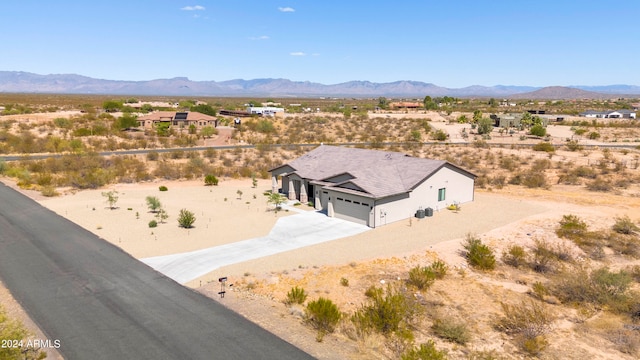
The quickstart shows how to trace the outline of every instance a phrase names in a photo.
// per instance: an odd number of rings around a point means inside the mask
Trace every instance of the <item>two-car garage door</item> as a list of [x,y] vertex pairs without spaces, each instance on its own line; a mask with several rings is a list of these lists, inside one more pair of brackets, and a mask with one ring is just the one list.
[[370,202],[366,202],[347,198],[343,196],[337,196],[333,202],[335,217],[346,220],[369,226]]

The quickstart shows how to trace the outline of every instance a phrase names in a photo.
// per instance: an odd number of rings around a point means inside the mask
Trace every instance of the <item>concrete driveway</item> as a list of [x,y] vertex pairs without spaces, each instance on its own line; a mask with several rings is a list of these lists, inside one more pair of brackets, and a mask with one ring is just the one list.
[[335,218],[331,218],[320,212],[310,211],[296,214],[278,219],[274,227],[267,236],[237,242],[200,250],[190,252],[140,259],[145,263],[158,271],[180,283],[186,283],[221,267],[267,256],[307,246],[355,235],[370,229],[366,226]]

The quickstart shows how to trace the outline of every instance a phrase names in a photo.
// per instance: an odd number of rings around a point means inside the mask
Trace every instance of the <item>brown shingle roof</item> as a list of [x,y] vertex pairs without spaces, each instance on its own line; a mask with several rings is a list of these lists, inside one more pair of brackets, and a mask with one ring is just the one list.
[[[172,120],[175,118],[177,111],[158,111],[139,117],[138,120]],[[204,114],[198,112],[194,112],[178,111],[178,113],[187,113],[187,118],[185,119],[189,121],[210,120],[216,120],[216,117]]]
[[378,198],[409,192],[438,170],[444,166],[456,168],[472,177],[476,176],[445,161],[410,157],[402,153],[323,145],[286,164],[295,169],[295,173],[303,178],[313,180],[325,180],[334,176],[346,173],[351,174],[354,178],[330,187],[336,190],[344,191],[340,188],[353,188],[352,184],[364,191],[363,195]]

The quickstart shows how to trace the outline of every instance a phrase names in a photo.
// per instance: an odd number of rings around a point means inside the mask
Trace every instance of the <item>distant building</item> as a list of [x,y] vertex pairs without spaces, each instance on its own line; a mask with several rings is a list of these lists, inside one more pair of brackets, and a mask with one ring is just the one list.
[[389,107],[393,109],[398,109],[402,108],[409,109],[415,109],[423,107],[423,103],[417,102],[391,102],[390,104],[389,102]]
[[636,119],[636,115],[635,111],[627,110],[605,111],[600,111],[588,110],[579,114],[579,115],[583,117],[595,118],[612,119],[622,118],[631,119]]
[[250,106],[248,107],[247,108],[247,112],[253,115],[272,116],[274,116],[279,113],[284,113],[285,109],[284,108],[267,106],[268,107],[254,107]]
[[193,125],[197,128],[201,128],[205,126],[211,126],[215,127],[219,124],[217,118],[215,117],[197,112],[181,112],[159,111],[142,116],[137,119],[139,126],[150,130],[160,123],[168,123],[171,128],[187,128],[191,125]]

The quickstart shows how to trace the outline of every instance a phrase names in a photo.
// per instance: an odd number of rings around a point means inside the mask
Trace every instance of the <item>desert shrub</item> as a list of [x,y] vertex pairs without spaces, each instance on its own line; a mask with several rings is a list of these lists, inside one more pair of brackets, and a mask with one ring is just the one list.
[[535,271],[541,273],[545,273],[554,271],[556,266],[559,261],[572,261],[573,259],[570,248],[565,244],[560,244],[553,245],[544,240],[536,239],[532,251],[533,254],[531,262],[531,268]]
[[640,229],[627,215],[622,217],[616,217],[615,220],[616,221],[612,228],[616,232],[620,234],[624,234],[629,235],[640,230]]
[[584,148],[575,140],[569,140],[571,141],[567,141],[566,146],[568,150],[573,152],[578,151],[580,151]]
[[411,349],[401,356],[401,360],[443,360],[447,359],[447,352],[444,350],[437,350],[434,341],[430,340],[426,343],[422,343],[419,347]]
[[316,300],[309,302],[306,308],[306,322],[318,331],[317,341],[321,341],[325,334],[332,333],[340,320],[342,315],[337,305],[332,302],[331,300],[321,297]]
[[587,166],[579,166],[573,170],[572,173],[579,177],[586,178],[594,179],[598,176],[597,175],[596,171],[592,168]]
[[544,137],[546,134],[546,129],[544,126],[537,124],[539,125],[535,125],[529,130],[530,134],[536,136],[540,137]]
[[519,268],[527,263],[527,254],[525,250],[522,246],[518,245],[512,245],[503,251],[502,257],[502,261],[506,264],[516,268]]
[[538,171],[534,169],[522,174],[521,184],[529,188],[547,188],[548,186],[546,177],[543,171]]
[[205,184],[206,186],[210,186],[212,185],[217,186],[219,182],[218,178],[214,175],[210,174],[207,174],[204,179]]
[[637,265],[629,267],[628,272],[631,277],[637,282],[640,283],[640,265]]
[[303,304],[306,300],[308,296],[304,289],[299,287],[295,286],[287,293],[287,296],[284,302],[288,305],[297,304]]
[[148,224],[149,228],[153,228],[157,227],[158,224],[156,220],[151,220]]
[[514,158],[510,157],[503,157],[499,162],[499,166],[503,169],[510,171],[516,170],[519,166],[519,165],[515,160]]
[[412,296],[408,296],[400,290],[389,285],[386,290],[372,286],[364,293],[368,298],[367,302],[360,307],[351,317],[351,321],[360,333],[365,334],[375,331],[384,334],[395,332],[412,322],[419,309]]
[[616,329],[611,331],[606,334],[606,338],[613,343],[616,347],[616,349],[623,353],[633,355],[637,355],[640,348],[640,333],[631,329]]
[[146,154],[146,159],[149,161],[157,161],[159,157],[159,153],[156,151],[151,151]]
[[159,191],[168,191],[168,188],[167,187],[163,185],[164,186],[159,186]]
[[545,335],[552,330],[552,325],[555,320],[555,316],[551,310],[542,302],[535,300],[523,301],[519,304],[511,304],[501,303],[503,315],[498,321],[497,326],[500,330],[508,334],[517,335],[521,335],[526,339],[530,339]]
[[520,345],[523,350],[530,355],[534,356],[538,356],[542,351],[548,347],[549,343],[545,336],[542,335],[531,338],[520,338]]
[[471,337],[470,333],[465,323],[457,321],[448,317],[443,319],[436,319],[433,324],[431,328],[435,335],[439,337],[448,341],[463,345],[470,341]]
[[541,142],[536,144],[535,144],[532,149],[535,151],[538,151],[547,152],[551,153],[555,151],[555,148],[551,143],[547,142]]
[[59,193],[57,192],[55,187],[51,186],[43,186],[41,190],[41,194],[46,197],[54,197],[59,195]]
[[640,257],[640,240],[637,236],[633,235],[628,235],[615,232],[608,234],[605,239],[606,245],[612,249],[616,253],[630,256],[635,258]]
[[600,136],[601,135],[597,132],[593,131],[588,134],[588,138],[594,140],[599,138]]
[[556,234],[560,237],[569,239],[573,240],[582,238],[586,236],[588,232],[586,223],[576,215],[570,214],[568,215],[563,215],[563,219],[559,222],[559,226],[556,230]]
[[440,260],[436,260],[429,266],[434,274],[435,274],[436,279],[443,279],[446,274],[447,274],[448,268],[448,267],[445,262],[444,262]]
[[589,271],[584,268],[571,269],[566,271],[557,278],[552,289],[556,296],[563,301],[581,304],[588,303],[600,307],[604,307],[617,312],[627,312],[631,310],[633,305],[633,299],[629,292],[629,286],[632,280],[631,276],[625,271],[612,272],[606,267]]
[[[2,340],[2,346],[0,348],[0,359],[42,359],[46,358],[46,354],[37,346],[22,346],[28,343],[27,337],[31,334],[29,332],[20,321],[15,320],[9,317],[3,307],[0,304],[0,340]],[[23,342],[23,345],[17,346],[6,346],[5,341],[19,341]]]
[[496,262],[494,252],[490,247],[482,243],[480,239],[476,238],[472,235],[468,234],[462,247],[466,250],[465,255],[468,263],[473,267],[482,270],[493,270]]
[[436,140],[437,141],[444,141],[448,138],[448,134],[444,131],[440,129],[437,130],[431,134],[432,139]]
[[179,226],[185,228],[189,228],[193,227],[193,224],[196,220],[195,214],[192,212],[185,209],[181,209],[178,216],[178,220]]
[[342,277],[340,280],[340,284],[343,286],[348,287],[349,285],[349,280],[346,278]]
[[587,189],[591,191],[606,192],[612,191],[613,187],[612,182],[601,177],[598,177],[587,184]]
[[414,286],[420,290],[428,289],[432,285],[436,278],[436,275],[430,267],[423,267],[417,266],[409,270],[409,278],[407,281],[408,284]]

